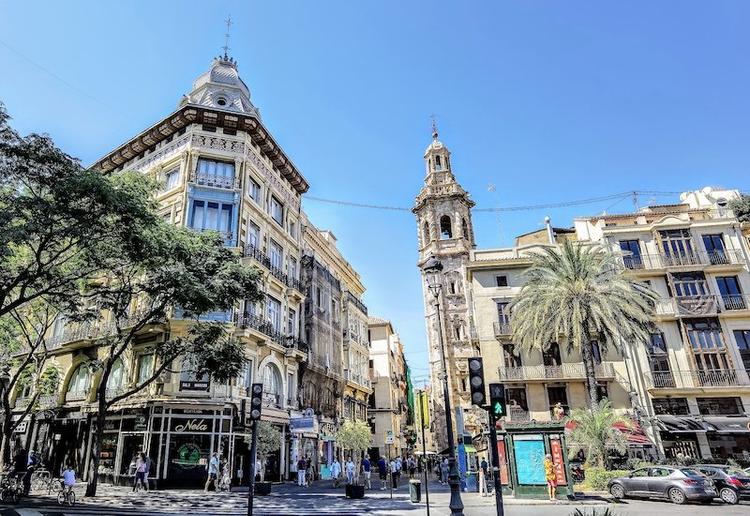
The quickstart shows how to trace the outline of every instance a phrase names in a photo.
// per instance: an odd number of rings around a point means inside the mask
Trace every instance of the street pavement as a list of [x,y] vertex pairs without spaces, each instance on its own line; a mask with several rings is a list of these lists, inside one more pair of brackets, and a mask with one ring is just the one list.
[[[205,493],[200,490],[170,490],[132,493],[128,488],[100,486],[98,497],[91,499],[83,499],[74,507],[60,507],[53,496],[32,496],[13,506],[0,504],[0,516],[58,516],[89,515],[111,516],[118,515],[169,515],[184,514],[207,515],[246,515],[247,493],[236,491],[229,493]],[[389,491],[371,490],[362,500],[349,500],[344,497],[344,487],[335,488],[328,482],[317,482],[312,487],[302,488],[292,484],[274,485],[271,496],[256,497],[254,514],[258,516],[359,515],[387,515],[422,516],[427,514],[424,491],[421,504],[413,504],[409,501],[408,486],[404,484],[391,495]],[[505,516],[569,516],[578,508],[588,515],[594,510],[598,512],[609,506],[617,516],[648,515],[706,516],[707,511],[714,516],[750,516],[750,502],[746,501],[737,506],[728,506],[717,502],[709,506],[693,505],[678,506],[662,501],[629,501],[617,504],[610,503],[606,498],[588,497],[580,501],[552,503],[546,501],[506,499]],[[494,497],[482,497],[475,493],[462,493],[465,516],[495,516]],[[447,487],[430,482],[430,516],[450,516],[448,506],[450,495]],[[84,486],[78,486],[76,493],[82,497]]]

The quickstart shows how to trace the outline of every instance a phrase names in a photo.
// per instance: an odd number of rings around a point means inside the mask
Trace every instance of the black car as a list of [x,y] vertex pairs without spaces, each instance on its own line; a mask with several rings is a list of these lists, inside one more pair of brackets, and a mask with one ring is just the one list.
[[727,465],[697,465],[692,467],[714,481],[715,487],[719,497],[723,502],[731,504],[738,504],[741,498],[750,498],[750,475],[738,468]]

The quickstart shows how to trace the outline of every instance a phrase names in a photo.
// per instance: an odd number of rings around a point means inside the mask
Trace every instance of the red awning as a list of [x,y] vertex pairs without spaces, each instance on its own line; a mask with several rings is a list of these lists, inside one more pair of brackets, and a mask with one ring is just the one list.
[[[631,421],[629,425],[623,422],[617,422],[613,424],[613,427],[625,434],[627,441],[629,445],[652,445],[652,443],[643,431],[640,425],[636,421]],[[576,426],[576,422],[572,420],[568,420],[565,425],[565,430],[573,430]]]

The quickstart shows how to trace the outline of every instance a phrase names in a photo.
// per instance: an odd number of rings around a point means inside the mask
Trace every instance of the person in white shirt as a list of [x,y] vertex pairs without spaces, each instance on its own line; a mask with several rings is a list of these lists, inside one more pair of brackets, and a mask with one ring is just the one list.
[[348,485],[353,483],[354,471],[355,467],[353,462],[350,457],[346,464],[346,471],[347,481]]
[[391,481],[393,489],[397,489],[398,487],[397,476],[397,463],[395,459],[393,459],[390,463]]
[[330,469],[332,480],[333,478],[334,488],[339,486],[340,477],[342,470],[341,465],[337,459],[334,459]]

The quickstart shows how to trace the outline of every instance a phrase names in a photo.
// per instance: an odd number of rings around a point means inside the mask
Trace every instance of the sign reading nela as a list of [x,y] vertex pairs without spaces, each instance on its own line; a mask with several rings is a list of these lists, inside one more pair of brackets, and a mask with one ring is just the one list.
[[177,418],[171,420],[171,430],[175,432],[211,432],[211,421],[204,418],[195,418],[187,419]]

